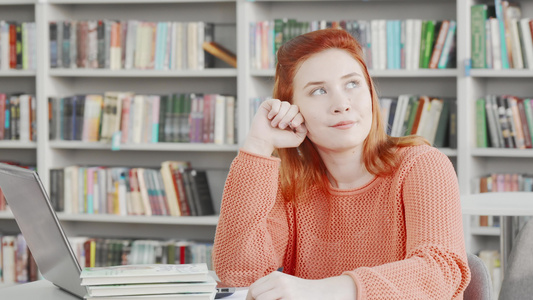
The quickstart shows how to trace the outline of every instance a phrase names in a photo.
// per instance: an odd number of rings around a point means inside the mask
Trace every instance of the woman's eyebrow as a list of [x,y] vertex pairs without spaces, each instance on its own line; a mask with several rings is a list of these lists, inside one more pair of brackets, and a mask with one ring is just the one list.
[[324,81],[317,81],[313,82],[309,82],[302,88],[304,89],[308,87],[308,86],[315,85],[321,85],[325,83]]
[[341,77],[341,79],[343,79],[354,76],[359,77],[363,77],[362,75],[356,72],[352,72],[352,73],[347,74]]
[[[362,75],[356,72],[352,72],[352,73],[347,74],[341,77],[341,79],[343,79],[351,77],[363,77]],[[325,83],[324,81],[311,81],[313,82],[309,82],[302,88],[304,89],[308,87],[308,86],[317,85],[321,85]]]

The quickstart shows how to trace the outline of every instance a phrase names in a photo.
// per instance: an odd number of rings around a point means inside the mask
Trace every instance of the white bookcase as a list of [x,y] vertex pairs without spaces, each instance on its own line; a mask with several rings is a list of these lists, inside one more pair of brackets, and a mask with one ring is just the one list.
[[[31,92],[36,94],[39,102],[38,123],[38,142],[25,144],[0,140],[0,154],[2,158],[36,165],[44,182],[48,187],[50,169],[76,164],[120,166],[158,167],[163,160],[179,159],[191,161],[194,167],[208,170],[217,211],[229,165],[238,151],[238,145],[227,146],[164,143],[152,145],[122,146],[120,151],[111,151],[110,145],[62,141],[49,141],[46,105],[47,97],[120,90],[142,93],[197,92],[236,94],[238,102],[238,142],[242,145],[250,120],[248,100],[252,97],[271,95],[274,70],[252,70],[250,62],[249,23],[286,17],[307,21],[314,20],[343,20],[402,19],[412,18],[444,20],[452,19],[457,21],[457,69],[408,71],[404,70],[371,71],[380,96],[396,96],[409,93],[426,94],[457,98],[458,114],[458,149],[440,149],[450,157],[457,171],[461,193],[468,194],[472,192],[471,182],[473,178],[492,172],[528,172],[532,165],[532,150],[475,149],[475,119],[474,102],[476,98],[488,94],[512,94],[520,96],[533,96],[532,72],[519,70],[494,71],[490,70],[471,70],[468,75],[464,68],[464,61],[470,57],[470,6],[480,2],[472,0],[437,0],[433,1],[411,0],[367,1],[359,0],[331,1],[231,0],[157,0],[153,1],[127,0],[50,0],[0,1],[0,19],[35,20],[38,30],[38,67],[36,71],[0,71],[0,92]],[[238,54],[238,69],[226,68],[222,62],[217,69],[168,71],[138,70],[51,69],[49,65],[48,22],[62,20],[107,19],[141,19],[151,21],[205,21],[215,23],[215,40]],[[123,217],[102,215],[58,215],[70,235],[213,239],[217,217]],[[472,252],[486,248],[498,249],[498,229],[471,228],[465,218],[468,251]],[[1,212],[0,217],[0,231],[17,230],[11,213]],[[521,4],[523,15],[533,17],[533,1],[522,0]]]
[[[462,113],[458,114],[459,133],[458,148],[458,172],[462,193],[469,194],[473,192],[472,179],[488,174],[497,172],[504,173],[529,173],[533,164],[533,151],[528,150],[487,148],[483,149],[476,148],[475,100],[488,94],[503,95],[508,94],[523,97],[533,97],[533,87],[531,83],[533,76],[533,70],[512,70],[471,69],[468,77],[466,72],[461,72],[458,78],[458,88],[457,92],[458,104]],[[469,222],[471,218],[465,218],[465,232],[468,249],[473,252],[483,249],[499,250],[499,238],[500,232],[499,228],[485,228],[473,226]],[[466,1],[458,1],[457,17],[461,28],[458,32],[458,59],[470,58],[470,5],[493,2],[468,0]],[[527,0],[519,1],[523,17],[533,17],[533,1]],[[461,60],[457,62],[463,64]]]
[[[21,92],[36,93],[36,71],[22,70],[0,70],[0,91],[4,93],[12,93]],[[0,157],[4,160],[16,161],[34,165],[37,163],[37,145],[35,142],[31,143],[23,143],[15,141],[0,141]],[[31,22],[36,20],[36,12],[35,1],[0,1],[0,20],[17,20],[25,22]]]

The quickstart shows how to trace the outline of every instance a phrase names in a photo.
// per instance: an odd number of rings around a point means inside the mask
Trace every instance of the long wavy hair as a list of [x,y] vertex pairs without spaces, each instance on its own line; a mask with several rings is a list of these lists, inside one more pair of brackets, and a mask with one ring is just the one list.
[[[399,162],[398,156],[394,155],[398,148],[416,145],[429,144],[425,139],[419,136],[392,137],[386,134],[385,127],[380,111],[378,98],[375,87],[364,62],[362,49],[358,41],[343,29],[324,29],[307,33],[296,37],[288,41],[280,47],[277,53],[277,59],[273,98],[291,102],[293,98],[293,81],[295,74],[302,63],[311,56],[322,51],[333,48],[340,49],[346,51],[361,65],[370,93],[372,101],[372,124],[369,134],[363,144],[362,162],[369,173],[378,176],[384,176],[392,173]],[[286,200],[295,201],[298,195],[313,185],[326,192],[329,184],[326,167],[312,142],[307,137],[298,148],[289,148],[277,149],[277,154],[281,160],[280,176],[281,186],[281,191]]]

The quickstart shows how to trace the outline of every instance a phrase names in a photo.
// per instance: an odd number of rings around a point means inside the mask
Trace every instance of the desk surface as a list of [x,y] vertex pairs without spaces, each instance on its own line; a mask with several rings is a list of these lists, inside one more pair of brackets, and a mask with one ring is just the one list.
[[529,192],[493,192],[489,193],[485,193],[461,196],[461,205],[463,214],[474,215],[511,216],[533,216],[533,193]]
[[[0,294],[2,299],[32,300],[36,299],[49,300],[78,300],[80,299],[60,289],[47,280],[41,280],[24,284],[20,284],[3,288],[0,288]],[[242,300],[246,299],[247,289],[239,289],[236,293],[223,299],[230,300]]]
[[24,284],[19,284],[4,288],[0,289],[0,294],[2,295],[2,299],[9,299],[26,300],[41,299],[45,300],[49,299],[66,300],[78,300],[80,299],[60,289],[47,280],[41,280],[33,282]]

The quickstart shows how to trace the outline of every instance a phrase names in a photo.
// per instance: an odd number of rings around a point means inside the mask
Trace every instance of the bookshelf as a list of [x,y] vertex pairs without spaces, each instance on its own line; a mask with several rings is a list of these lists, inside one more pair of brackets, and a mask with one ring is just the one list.
[[[458,101],[462,103],[463,113],[458,116],[459,136],[458,158],[459,170],[459,178],[462,183],[461,190],[462,194],[472,194],[474,190],[470,180],[491,173],[527,173],[531,169],[533,152],[529,149],[476,148],[475,100],[483,96],[491,94],[498,95],[515,95],[519,97],[532,97],[533,89],[530,83],[533,76],[533,71],[525,69],[506,69],[502,70],[486,69],[471,69],[466,71],[458,77],[459,86]],[[467,246],[470,251],[475,252],[484,249],[498,250],[500,246],[499,240],[500,228],[485,228],[470,224],[471,218],[465,218],[466,224]],[[494,4],[494,1],[470,1],[458,1],[458,18],[463,25],[458,37],[458,58],[464,59],[470,57],[471,48],[470,39],[470,6],[477,4]],[[522,17],[533,17],[533,2],[528,0],[518,1],[522,11]]]
[[[0,68],[0,91],[4,93],[14,93],[19,92],[36,94],[36,87],[37,70],[15,70]],[[6,140],[0,142],[0,156],[4,160],[15,161],[30,165],[36,165],[37,161],[37,142],[25,142]],[[0,3],[0,20],[8,21],[9,20],[17,20],[23,22],[35,22],[37,12],[36,10],[35,1],[24,0],[20,1],[14,1],[2,0]],[[7,227],[10,230],[18,230],[15,223],[8,219],[2,218],[0,222],[2,230]]]
[[[471,179],[492,172],[527,172],[532,166],[533,151],[510,149],[477,149],[475,145],[475,99],[486,94],[513,94],[519,96],[533,96],[533,87],[530,83],[533,70],[493,70],[479,69],[465,70],[464,63],[470,56],[470,5],[492,1],[438,0],[434,1],[408,0],[369,1],[269,0],[155,0],[54,0],[42,1],[32,0],[18,1],[0,0],[0,19],[13,19],[36,22],[38,30],[38,66],[36,71],[0,70],[0,91],[8,93],[22,91],[36,94],[40,108],[45,107],[48,96],[64,96],[79,93],[101,93],[114,90],[141,93],[199,92],[235,94],[238,102],[238,144],[243,143],[251,117],[248,108],[250,98],[270,95],[273,84],[274,69],[257,70],[250,67],[250,22],[289,17],[301,20],[342,20],[403,19],[412,18],[441,20],[452,19],[457,21],[457,68],[436,70],[371,70],[380,96],[396,96],[410,93],[434,95],[457,98],[458,149],[442,148],[442,152],[449,156],[456,169],[462,194],[472,194]],[[150,21],[205,21],[215,23],[215,40],[237,54],[239,64],[236,70],[219,61],[214,69],[198,70],[115,70],[93,69],[52,69],[49,62],[48,21],[88,19],[140,19]],[[164,160],[188,160],[198,169],[207,169],[215,201],[220,201],[225,177],[230,164],[238,149],[238,145],[223,145],[164,143],[145,145],[121,145],[119,151],[112,151],[109,144],[48,140],[47,110],[38,109],[38,139],[36,143],[0,141],[0,154],[2,158],[37,165],[45,186],[49,187],[49,170],[74,164],[85,165],[156,167]],[[194,237],[213,239],[217,218],[200,218],[196,219],[127,217],[123,219],[112,216],[59,215],[61,220],[72,234],[150,237],[157,236],[168,238]],[[471,238],[467,248],[471,253],[486,248],[498,249],[498,230],[466,226],[466,234]],[[11,215],[0,212],[0,231],[17,230]],[[521,0],[522,14],[533,18],[533,1]],[[116,228],[113,233],[108,232],[111,227]]]

